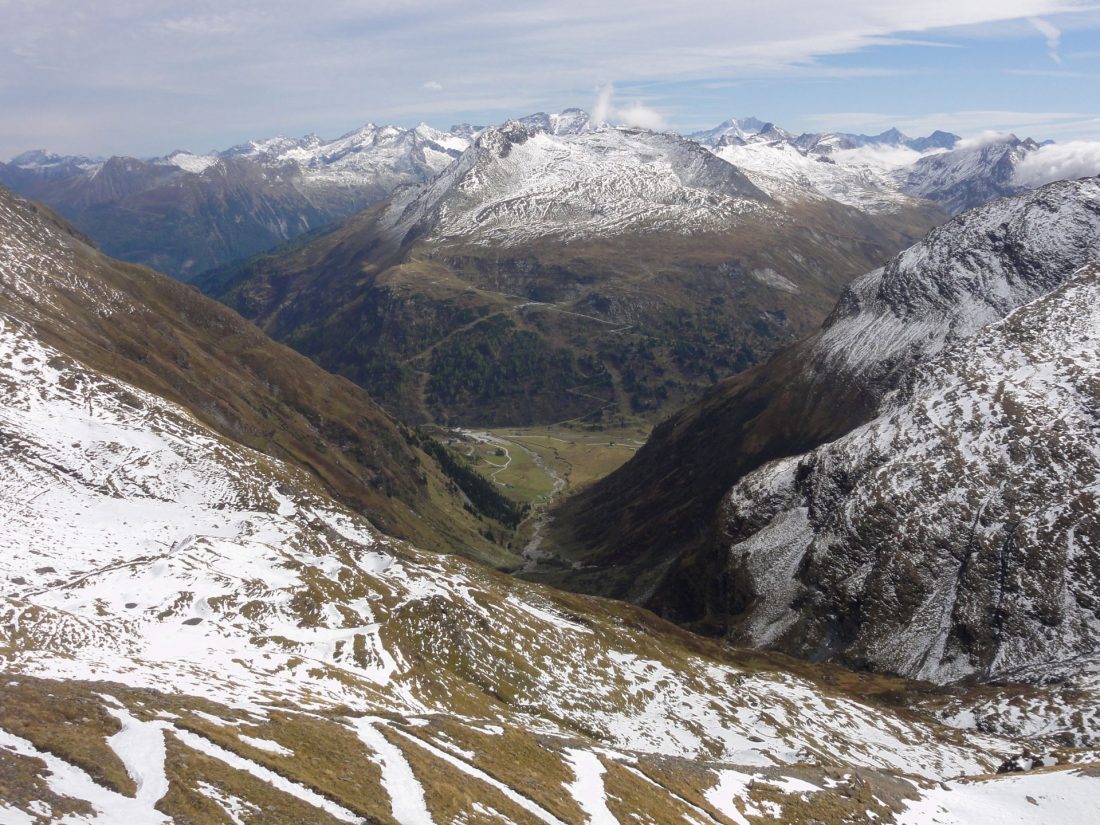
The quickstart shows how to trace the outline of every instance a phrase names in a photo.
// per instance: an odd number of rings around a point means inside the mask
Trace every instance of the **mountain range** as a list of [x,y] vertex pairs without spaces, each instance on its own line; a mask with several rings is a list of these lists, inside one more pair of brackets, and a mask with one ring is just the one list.
[[1007,134],[963,140],[959,136],[941,131],[914,140],[894,128],[874,136],[846,133],[805,133],[796,135],[754,118],[730,120],[714,129],[691,136],[731,163],[746,171],[758,185],[779,197],[803,196],[808,191],[868,210],[889,210],[906,197],[931,200],[953,215],[998,197],[1019,193],[1029,188],[1017,179],[1016,170],[1023,158],[1041,147],[1036,141]]
[[670,134],[594,126],[579,119],[532,118],[481,131],[462,156],[427,184],[399,189],[390,199],[321,234],[241,265],[212,271],[195,283],[331,371],[352,379],[404,420],[481,426],[661,415],[697,397],[714,380],[749,366],[818,324],[850,279],[884,261],[947,217],[929,201],[897,194],[885,210],[865,210],[807,190],[782,198],[699,143]]
[[[422,124],[413,129],[369,124],[329,141],[315,135],[255,139],[224,150],[202,153],[179,150],[158,158],[60,156],[41,150],[28,151],[0,165],[0,182],[25,196],[48,204],[90,236],[108,253],[188,281],[212,268],[265,251],[305,233],[328,226],[388,196],[403,185],[425,183],[452,163],[484,129],[463,124],[444,132]],[[893,129],[876,136],[845,133],[792,134],[755,118],[741,118],[688,137],[735,164],[791,182],[791,163],[800,166],[797,182],[814,181],[810,189],[835,175],[845,182],[825,185],[832,197],[848,188],[858,204],[897,202],[899,192],[943,203],[951,213],[1020,189],[1011,179],[1015,163],[1038,144],[1005,136],[987,143],[983,157],[974,159],[965,151],[947,168],[917,165],[927,156],[960,148],[959,137],[940,131],[913,140]],[[518,120],[526,127],[565,137],[603,128],[580,109],[568,109],[560,113],[537,113]],[[967,182],[985,176],[995,166],[998,172],[969,194]],[[750,152],[739,152],[744,145],[756,147]]]
[[[5,674],[0,689],[0,815],[5,821],[419,823],[510,821],[520,823],[801,821],[914,823],[964,816],[995,799],[1005,816],[1083,823],[1094,808],[1097,719],[1080,716],[1098,689],[1088,681],[1036,695],[1035,689],[949,690],[741,649],[688,633],[635,606],[551,590],[451,555],[426,552],[400,515],[414,507],[430,533],[435,470],[410,440],[357,389],[269,340],[233,313],[153,271],[106,259],[54,214],[0,190],[0,467],[0,503],[0,648]],[[1037,330],[1060,329],[1026,358],[1040,364],[1084,339],[1058,322],[1094,305],[1095,276],[1084,271],[1030,308]],[[1004,327],[927,375],[941,387],[970,362],[1012,370],[1006,347],[1024,345],[1015,328]],[[340,484],[341,474],[391,474],[383,484]],[[1091,365],[1080,359],[1051,378],[1088,377]],[[371,521],[385,521],[390,533],[406,529],[412,544],[383,534]],[[402,484],[409,475],[422,491],[409,499]]]
[[180,151],[153,160],[64,158],[33,151],[0,168],[0,181],[59,210],[111,254],[150,265],[195,284],[325,368],[362,386],[391,413],[407,422],[470,426],[529,425],[580,419],[596,423],[657,420],[699,397],[714,381],[745,369],[816,328],[851,279],[882,263],[958,210],[1025,188],[1016,184],[1015,165],[1038,145],[1009,136],[975,143],[941,132],[913,140],[893,129],[876,136],[836,133],[795,135],[750,117],[690,137],[607,126],[574,109],[533,115],[492,128],[460,126],[448,131],[367,126],[329,142],[312,136],[256,140],[203,156]]
[[719,384],[698,403],[671,417],[625,467],[564,504],[555,523],[558,547],[572,563],[535,574],[560,584],[640,600],[669,616],[753,644],[941,682],[979,675],[1042,679],[1063,663],[1076,672],[1079,657],[1096,650],[1095,578],[1090,571],[1091,486],[1095,484],[1095,381],[1088,372],[1096,337],[1090,314],[1100,242],[1099,178],[1054,183],[962,214],[849,287],[820,331],[753,369]]
[[312,135],[297,139],[279,137],[252,141],[218,152],[203,154],[179,151],[154,159],[62,157],[39,151],[27,152],[0,166],[0,181],[22,195],[50,205],[95,240],[107,254],[152,267],[183,280],[234,259],[249,257],[304,233],[329,225],[387,196],[398,186],[427,180],[451,163],[469,143],[466,139],[422,125],[412,129],[369,124],[328,142]]

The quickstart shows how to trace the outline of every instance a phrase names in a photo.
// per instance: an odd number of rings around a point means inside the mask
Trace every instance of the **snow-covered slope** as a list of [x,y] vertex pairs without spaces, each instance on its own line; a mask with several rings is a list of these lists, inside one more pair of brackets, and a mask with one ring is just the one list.
[[403,239],[412,231],[439,240],[467,239],[478,243],[508,246],[536,239],[566,240],[638,232],[672,231],[685,234],[730,227],[746,214],[755,214],[766,208],[767,198],[738,171],[694,143],[672,135],[613,128],[554,133],[540,125],[512,121],[499,128],[486,130],[458,161],[424,188],[399,192],[387,207],[381,223],[395,241]]
[[839,372],[855,377],[862,386],[886,389],[910,366],[935,355],[951,341],[965,338],[1016,308],[1049,292],[1079,267],[1100,257],[1100,178],[1052,183],[1035,191],[991,203],[968,212],[933,230],[924,240],[894,258],[887,265],[856,280],[845,293],[819,335],[812,341],[813,359],[819,372]]
[[218,157],[244,157],[266,166],[299,175],[304,185],[321,188],[332,185],[368,190],[374,193],[388,193],[398,186],[427,180],[449,165],[469,144],[468,139],[421,124],[413,129],[368,124],[330,141],[325,141],[312,134],[298,139],[280,137],[250,141],[219,153]]
[[917,159],[909,168],[897,170],[896,175],[901,190],[916,197],[928,198],[940,204],[952,215],[983,204],[993,199],[1022,192],[1027,188],[1017,180],[1016,169],[1022,159],[1040,148],[1032,139],[1020,140],[1014,135],[1000,135],[965,141],[951,151],[931,154]]
[[[811,741],[763,722],[738,722],[734,706],[711,705],[739,670],[698,660],[679,674],[667,662],[649,661],[642,636],[604,626],[605,618],[569,616],[551,595],[446,558],[433,558],[385,540],[367,523],[325,500],[301,471],[222,441],[179,408],[135,388],[93,373],[33,339],[28,329],[4,320],[2,332],[3,503],[9,516],[0,535],[6,640],[19,646],[11,664],[21,672],[69,678],[95,678],[185,692],[244,706],[282,698],[304,708],[343,704],[363,712],[451,712],[441,691],[455,674],[417,672],[420,657],[448,660],[469,679],[479,674],[491,688],[519,694],[509,705],[534,705],[583,723],[620,747],[696,756],[714,750],[725,759],[757,760],[762,750],[791,758]],[[842,731],[870,712],[852,704],[838,709],[834,723],[823,717],[815,737],[839,736],[872,764],[903,765],[909,747],[888,735],[885,749],[857,742]],[[758,702],[814,701],[811,684],[785,677],[746,677]],[[950,773],[980,766],[981,756],[948,750],[929,758]],[[676,701],[637,694],[641,685],[664,678]],[[754,735],[771,743],[760,749],[748,737]],[[609,691],[615,673],[625,687]]]
[[751,140],[745,141],[721,142],[713,148],[715,154],[742,170],[758,186],[772,196],[786,202],[796,202],[805,198],[830,199],[870,212],[887,212],[916,207],[913,197],[900,191],[893,177],[893,168],[899,163],[911,162],[921,156],[908,148],[882,153],[872,149],[824,153],[806,151],[789,140]]
[[[452,821],[435,799],[433,815],[401,819],[437,775],[455,768],[468,775],[470,800],[511,815],[507,800],[545,822],[578,821],[609,792],[579,765],[635,776],[656,756],[696,759],[694,796],[715,787],[717,811],[752,810],[751,788],[723,789],[725,764],[744,765],[742,776],[780,785],[832,765],[947,776],[987,771],[1013,749],[1010,741],[977,737],[955,741],[934,725],[821,691],[812,681],[775,669],[747,668],[722,655],[701,655],[629,610],[556,595],[452,559],[431,557],[383,539],[364,521],[326,500],[301,471],[224,441],[172,404],[83,367],[35,339],[30,328],[4,318],[0,323],[0,411],[3,524],[0,528],[0,641],[9,692],[39,678],[55,693],[80,689],[124,723],[106,743],[139,782],[136,800],[61,778],[80,774],[82,761],[55,743],[44,781],[55,795],[86,799],[109,820],[116,805],[149,806],[143,816],[157,822],[152,806],[173,783],[160,778],[157,793],[143,798],[141,778],[163,770],[140,741],[200,754],[280,787],[264,753],[285,755],[279,775],[309,776],[293,759],[301,729],[321,714],[360,743],[365,758],[382,760],[381,792],[369,792],[379,811],[403,821]],[[42,759],[43,746],[8,700],[0,717],[0,756]],[[362,797],[325,795],[300,780],[288,789],[299,800],[346,820],[376,812]],[[624,805],[698,808],[657,786]],[[546,760],[552,776],[527,784],[522,759]],[[203,793],[197,780],[177,794]],[[33,801],[13,793],[7,805]]]
[[731,568],[752,597],[737,634],[745,641],[818,657],[835,657],[876,669],[944,683],[973,675],[984,678],[1047,679],[1061,667],[1072,673],[1100,656],[1100,529],[1094,500],[1100,484],[1100,362],[1100,266],[1089,266],[1064,285],[918,367],[898,391],[885,398],[878,419],[811,453],[771,464],[743,479],[726,501]]
[[[595,821],[741,823],[751,816],[793,819],[831,815],[887,822],[935,791],[929,781],[990,772],[1022,747],[1012,739],[956,730],[874,700],[875,685],[840,677],[692,637],[633,607],[553,592],[450,557],[431,555],[381,536],[367,520],[339,506],[302,469],[230,442],[177,404],[92,368],[41,339],[41,322],[74,297],[102,308],[104,322],[144,310],[80,267],[76,246],[61,242],[26,210],[15,210],[0,236],[0,281],[29,307],[17,318],[0,313],[0,689],[1,821],[145,822],[190,821],[445,823],[494,821],[572,823]],[[1060,764],[1090,753],[1057,753]]]

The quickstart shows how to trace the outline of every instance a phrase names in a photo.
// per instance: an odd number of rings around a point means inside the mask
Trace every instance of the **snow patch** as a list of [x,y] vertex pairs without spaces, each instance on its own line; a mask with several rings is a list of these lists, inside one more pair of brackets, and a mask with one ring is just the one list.
[[382,772],[382,784],[389,796],[394,819],[401,825],[430,825],[433,821],[426,804],[423,789],[400,749],[391,743],[375,726],[376,722],[368,717],[354,720],[353,725],[361,740],[375,755],[375,760]]

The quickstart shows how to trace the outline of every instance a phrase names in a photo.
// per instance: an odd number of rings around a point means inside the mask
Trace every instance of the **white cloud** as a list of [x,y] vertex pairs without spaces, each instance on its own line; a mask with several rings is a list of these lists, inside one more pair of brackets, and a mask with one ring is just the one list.
[[922,153],[904,146],[879,146],[869,145],[848,150],[841,150],[834,153],[833,158],[837,163],[852,165],[864,165],[887,170],[910,165],[921,157]]
[[658,111],[641,103],[635,102],[629,104],[625,107],[616,109],[616,117],[621,121],[623,125],[656,131],[667,129],[667,121]]
[[1015,137],[1014,133],[994,130],[988,130],[968,137],[959,142],[956,148],[961,149],[978,149],[987,146],[999,143],[1003,143]]
[[[446,85],[447,94],[433,97],[448,104],[447,117],[487,117],[576,104],[578,91],[614,77],[623,89],[639,89],[643,83],[689,84],[817,72],[835,77],[896,70],[819,64],[820,58],[876,47],[883,51],[899,44],[939,40],[946,29],[1034,18],[1067,30],[1073,23],[1063,13],[1089,7],[1095,0],[853,0],[842,3],[772,0],[765,4],[719,0],[527,0],[480,0],[472,5],[436,0],[367,3],[362,0],[313,0],[306,15],[294,0],[80,0],[6,0],[0,28],[0,111],[4,112],[0,156],[27,148],[8,135],[40,133],[30,146],[46,144],[75,151],[151,154],[184,145],[210,146],[271,131],[337,131],[354,126],[351,112],[379,121],[399,117],[413,100],[425,100],[425,77]],[[74,124],[100,110],[115,116],[110,134],[52,133],[39,126],[71,116]],[[630,120],[654,126],[654,93],[646,101],[620,103]],[[461,110],[457,101],[484,101],[478,110]]]
[[238,26],[236,19],[231,15],[194,15],[164,20],[158,23],[159,27],[166,31],[191,35],[208,36],[234,33]]
[[423,84],[423,88],[430,91],[443,91],[443,85],[437,81],[433,80],[429,80]]
[[593,121],[598,124],[611,123],[655,131],[666,129],[668,125],[663,115],[655,109],[638,101],[632,101],[618,106],[614,101],[614,88],[611,83],[600,89],[590,114]]
[[1026,156],[1017,167],[1015,174],[1016,181],[1022,185],[1035,187],[1055,180],[1072,179],[1100,175],[1100,142],[1090,141],[1073,141],[1065,143],[1046,145]]
[[1047,44],[1050,58],[1056,63],[1061,64],[1062,60],[1059,54],[1060,43],[1062,34],[1060,29],[1048,21],[1038,17],[1030,17],[1029,22],[1045,37]]
[[607,84],[600,89],[590,114],[593,121],[598,124],[608,123],[612,115],[612,106],[611,101],[614,90],[612,84]]
[[1005,69],[1004,73],[1010,75],[1028,77],[1044,77],[1081,78],[1090,77],[1089,73],[1069,70],[1053,69],[1046,70],[1038,69]]

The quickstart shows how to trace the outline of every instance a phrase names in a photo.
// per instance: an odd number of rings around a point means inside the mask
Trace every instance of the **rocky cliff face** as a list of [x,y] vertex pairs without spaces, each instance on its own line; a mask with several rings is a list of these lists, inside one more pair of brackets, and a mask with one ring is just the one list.
[[1100,178],[1056,183],[973,210],[932,231],[924,240],[895,257],[885,266],[858,279],[847,289],[811,346],[815,373],[841,374],[877,397],[892,388],[908,368],[940,352],[950,342],[966,338],[1016,308],[1043,295],[1062,283],[1074,270],[1100,256]]
[[767,465],[738,482],[724,503],[729,549],[730,599],[738,605],[735,638],[752,645],[777,647],[811,659],[836,658],[858,666],[941,682],[968,677],[987,679],[1042,679],[1096,657],[1100,646],[1100,526],[1096,508],[1100,479],[1100,265],[1084,268],[1067,283],[917,367],[883,403],[878,417],[838,440],[808,453]]
[[993,139],[964,142],[950,151],[921,158],[906,169],[900,170],[896,176],[901,189],[908,194],[929,199],[939,203],[952,215],[978,206],[995,198],[1016,194],[1026,189],[1016,178],[1016,168],[1024,157],[1039,148],[1039,144],[1030,139],[1021,140],[1013,134]]

